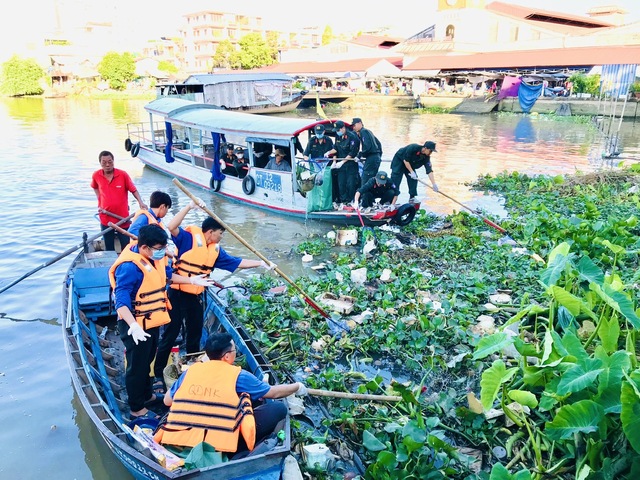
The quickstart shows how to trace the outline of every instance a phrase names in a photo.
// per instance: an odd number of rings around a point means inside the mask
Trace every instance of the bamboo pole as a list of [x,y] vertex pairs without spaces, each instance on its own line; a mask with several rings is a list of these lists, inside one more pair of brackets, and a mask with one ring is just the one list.
[[373,394],[364,394],[341,392],[308,388],[308,395],[341,398],[356,400],[382,401],[385,402],[397,402],[402,401],[402,397],[400,396],[377,395]]

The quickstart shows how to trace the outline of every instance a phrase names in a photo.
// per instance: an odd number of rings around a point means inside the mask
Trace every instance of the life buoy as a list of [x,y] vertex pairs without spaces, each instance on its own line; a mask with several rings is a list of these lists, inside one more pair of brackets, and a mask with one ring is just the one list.
[[210,187],[214,192],[218,192],[220,190],[222,181],[218,180],[217,180],[212,177],[210,181]]
[[255,189],[255,181],[253,177],[249,175],[248,175],[244,177],[242,184],[243,191],[246,195],[250,195],[254,193]]
[[132,143],[130,139],[131,138],[127,138],[124,143],[125,149],[128,152],[130,152],[133,144]]
[[137,143],[133,144],[130,152],[132,157],[136,158],[138,154],[140,149],[140,144],[138,141]]
[[394,223],[400,226],[405,226],[409,224],[414,218],[416,214],[416,210],[414,204],[404,204],[399,207],[393,219],[393,223]]

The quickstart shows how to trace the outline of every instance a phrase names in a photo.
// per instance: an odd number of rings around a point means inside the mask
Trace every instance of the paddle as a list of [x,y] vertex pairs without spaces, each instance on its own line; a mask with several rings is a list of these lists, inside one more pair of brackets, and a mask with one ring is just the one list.
[[[474,215],[481,219],[486,224],[494,228],[502,233],[522,247],[525,247],[518,241],[513,239],[507,231],[507,230],[482,215],[475,210],[474,210],[450,196],[439,190],[436,191],[433,187],[420,178],[416,178],[419,182],[428,187],[459,205],[469,211]],[[530,254],[536,261],[544,263],[544,259],[535,253]]]
[[363,394],[340,392],[325,390],[308,388],[307,390],[309,395],[340,398],[359,400],[382,401],[396,402],[402,401],[402,396],[393,396],[369,394]]
[[[268,259],[247,242],[237,233],[232,229],[213,212],[206,206],[202,208],[207,214],[213,218],[228,232],[233,236],[249,250],[266,263],[271,263]],[[307,303],[325,318],[333,322],[337,325],[344,329],[341,325],[333,320],[329,314],[325,311],[315,302],[292,280],[280,269],[277,266],[274,270],[279,275],[300,293],[304,298]],[[174,178],[173,183],[186,194],[189,198],[195,202],[197,202],[197,198],[185,187],[182,184],[178,179]]]
[[[4,287],[0,288],[0,294],[7,290],[18,283],[44,268],[51,265],[81,248],[85,245],[102,236],[113,229],[110,227],[91,237],[85,240],[81,243],[69,249],[20,277]],[[119,221],[116,225],[119,225],[128,221],[135,215],[133,213],[127,217]]]

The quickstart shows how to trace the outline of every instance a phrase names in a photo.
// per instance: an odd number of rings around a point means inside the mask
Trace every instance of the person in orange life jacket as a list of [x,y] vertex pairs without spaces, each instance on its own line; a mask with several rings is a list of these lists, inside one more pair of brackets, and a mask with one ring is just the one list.
[[[179,226],[190,209],[196,208],[196,203],[192,202],[172,218],[167,225],[178,252],[178,257],[174,262],[174,271],[183,276],[200,275],[208,276],[215,267],[231,272],[239,268],[244,269],[262,267],[271,270],[277,266],[273,263],[267,264],[263,261],[246,259],[231,256],[220,247],[219,243],[225,230],[215,219],[208,217],[203,221],[201,228],[189,226],[185,229]],[[155,363],[155,385],[160,385],[163,380],[163,370],[167,364],[170,353],[180,332],[184,319],[185,325],[186,349],[187,353],[199,352],[203,325],[203,313],[202,294],[205,288],[199,288],[189,285],[172,285],[168,294],[172,307],[170,313],[171,323],[165,327],[159,342]]]
[[236,159],[234,152],[234,145],[231,143],[226,143],[226,153],[220,157],[220,162],[221,170],[223,174],[233,176],[237,176],[237,171],[234,166],[234,163]]
[[363,127],[363,123],[360,118],[356,117],[352,119],[353,129],[359,137],[361,141],[361,150],[358,154],[358,158],[364,161],[361,182],[362,187],[371,179],[376,176],[381,162],[382,146],[380,142],[371,131]]
[[[127,172],[114,168],[114,158],[112,153],[108,151],[102,151],[99,155],[100,170],[95,171],[92,176],[91,187],[94,191],[98,201],[98,208],[100,224],[103,231],[109,228],[108,222],[117,223],[121,219],[104,213],[109,212],[124,218],[129,215],[128,192],[131,192],[138,202],[141,209],[147,209],[136,187]],[[110,230],[104,234],[105,250],[115,250],[114,240],[117,234],[122,249],[129,243],[129,237],[125,234]],[[126,230],[131,223],[127,222],[120,226]]]
[[[295,394],[302,396],[308,395],[307,388],[300,382],[271,386],[257,378],[251,373],[233,365],[237,354],[237,348],[230,334],[226,333],[219,333],[208,336],[205,349],[210,361],[193,365],[178,378],[164,398],[164,404],[170,408],[166,425],[160,428],[154,438],[158,443],[192,447],[202,441],[212,444],[217,451],[234,452],[252,450],[255,445],[274,431],[276,427],[287,415],[287,405],[283,402],[268,401],[260,403],[261,399],[279,399]],[[242,394],[248,394],[253,410],[253,419],[243,415],[239,428],[235,428],[236,415],[242,414],[241,398]],[[221,403],[239,406],[226,412],[221,407]],[[215,392],[215,398],[210,398],[214,396],[209,392]]]
[[136,214],[128,231],[132,234],[137,236],[141,227],[151,224],[162,224],[161,220],[165,217],[172,205],[172,201],[170,196],[167,193],[159,191],[154,191],[150,197],[149,210],[140,209]]
[[155,356],[159,333],[159,327],[170,322],[166,292],[167,281],[177,284],[199,285],[205,287],[209,286],[212,282],[199,276],[193,277],[181,276],[172,272],[168,266],[165,254],[168,236],[160,225],[147,225],[140,229],[137,243],[127,245],[109,271],[109,277],[115,300],[115,306],[118,316],[118,327],[121,339],[126,349],[127,368],[125,374],[125,384],[132,418],[150,414],[147,407],[159,401],[162,397],[153,393],[151,379],[149,375],[150,366]]
[[[329,167],[332,169],[332,190],[334,203],[351,203],[360,182],[357,161],[356,157],[360,148],[360,141],[358,135],[347,129],[343,121],[336,121],[335,126],[336,138],[334,148],[325,153],[326,158],[334,155],[338,158],[343,158],[341,161],[334,160]],[[337,171],[334,175],[333,170]]]
[[398,197],[399,191],[393,183],[388,181],[389,178],[386,172],[379,171],[373,179],[371,179],[356,192],[354,199],[354,208],[358,208],[358,203],[361,197],[362,199],[362,207],[367,208],[373,206],[374,200],[380,198],[380,204],[388,204],[395,205]]

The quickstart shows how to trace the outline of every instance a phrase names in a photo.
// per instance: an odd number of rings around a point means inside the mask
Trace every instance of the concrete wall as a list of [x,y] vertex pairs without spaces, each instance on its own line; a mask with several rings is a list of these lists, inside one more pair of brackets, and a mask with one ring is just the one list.
[[[612,115],[612,106],[610,102],[600,102],[596,100],[584,100],[571,98],[570,100],[564,99],[542,99],[537,101],[532,108],[531,112],[550,114],[556,112],[561,104],[565,103],[569,105],[572,115],[588,115],[592,116],[601,115]],[[627,101],[626,106],[624,104],[624,100],[619,100],[615,106],[615,116],[618,117],[623,114],[624,107],[624,118],[636,118],[640,117],[640,102],[635,100]],[[500,101],[497,110],[502,111],[518,113],[522,112],[517,98],[507,98]]]

